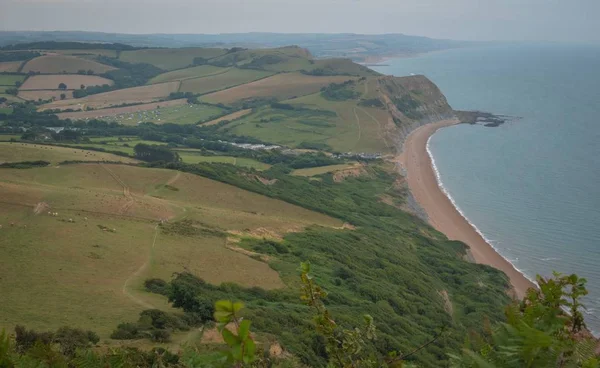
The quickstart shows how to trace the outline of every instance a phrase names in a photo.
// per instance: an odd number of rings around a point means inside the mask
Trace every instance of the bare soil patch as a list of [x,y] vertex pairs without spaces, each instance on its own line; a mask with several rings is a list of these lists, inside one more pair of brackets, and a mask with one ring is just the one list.
[[252,112],[252,109],[244,109],[246,110],[241,110],[214,120],[201,124],[200,125],[204,126],[208,126],[215,125],[223,121],[232,121],[240,118]]
[[341,182],[347,178],[350,177],[358,177],[366,173],[366,172],[362,166],[358,167],[344,170],[338,171],[333,174],[333,180],[336,182]]

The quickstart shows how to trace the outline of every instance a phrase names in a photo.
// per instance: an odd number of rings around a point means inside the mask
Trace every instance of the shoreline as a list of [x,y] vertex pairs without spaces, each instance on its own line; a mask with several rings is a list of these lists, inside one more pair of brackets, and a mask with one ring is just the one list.
[[420,127],[411,132],[405,139],[403,151],[397,158],[406,172],[406,177],[409,188],[414,198],[427,215],[429,224],[452,240],[460,240],[469,246],[471,254],[476,263],[488,265],[504,272],[508,277],[514,293],[517,298],[523,298],[530,287],[537,286],[506,259],[496,251],[493,247],[459,210],[441,186],[428,147],[430,138],[438,129],[458,124],[458,119],[450,119],[427,124]]

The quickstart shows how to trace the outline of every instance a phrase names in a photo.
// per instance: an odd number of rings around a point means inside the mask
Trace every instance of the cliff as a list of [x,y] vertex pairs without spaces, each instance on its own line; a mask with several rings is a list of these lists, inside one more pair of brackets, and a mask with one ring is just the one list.
[[408,134],[418,127],[431,122],[448,119],[455,118],[455,113],[438,87],[426,77],[422,75],[399,77],[387,76],[378,78],[378,90],[380,94],[380,98],[385,104],[395,128],[396,142],[398,142],[397,150],[401,151],[403,142]]

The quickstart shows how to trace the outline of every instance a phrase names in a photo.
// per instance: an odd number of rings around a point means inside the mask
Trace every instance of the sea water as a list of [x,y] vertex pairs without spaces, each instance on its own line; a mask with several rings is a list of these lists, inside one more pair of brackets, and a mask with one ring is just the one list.
[[520,118],[497,127],[465,124],[441,129],[430,138],[428,147],[438,172],[440,183],[465,217],[478,229],[497,251],[528,277],[535,280],[536,275],[551,276],[553,271],[576,274],[587,279],[590,295],[584,300],[588,309],[585,314],[587,325],[596,335],[600,335],[600,46],[547,44],[501,45],[458,49],[427,54],[412,58],[388,60],[388,66],[374,67],[378,72],[400,76],[423,73],[439,86],[454,109],[478,110]]

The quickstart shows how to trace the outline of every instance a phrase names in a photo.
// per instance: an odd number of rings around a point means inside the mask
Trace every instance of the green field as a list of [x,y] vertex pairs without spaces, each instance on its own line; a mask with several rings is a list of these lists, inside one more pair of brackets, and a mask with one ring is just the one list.
[[356,167],[356,163],[349,163],[343,164],[333,165],[303,169],[299,169],[292,171],[291,175],[298,176],[305,176],[309,177],[323,174],[342,170],[351,169]]
[[0,162],[10,162],[31,161],[44,160],[56,164],[63,161],[73,160],[88,161],[117,161],[131,163],[137,162],[136,160],[129,158],[102,152],[92,151],[54,146],[23,143],[16,143],[0,142]]
[[211,64],[222,66],[246,66],[255,69],[260,69],[278,72],[287,71],[310,70],[312,65],[311,60],[311,56],[302,48],[291,46],[293,47],[285,47],[270,49],[248,49],[226,54],[210,60]]
[[106,117],[103,120],[116,122],[125,125],[137,125],[138,122],[151,122],[157,124],[169,123],[182,124],[196,124],[200,122],[209,121],[226,113],[227,111],[218,107],[206,104],[193,104],[195,105],[184,104],[184,105],[168,107],[162,107],[159,109],[139,111]]
[[12,139],[16,140],[20,140],[21,135],[11,134],[0,134],[0,141],[9,141]]
[[[386,110],[375,108],[362,107],[357,105],[356,101],[331,101],[324,98],[319,93],[303,97],[287,101],[292,104],[301,107],[322,109],[334,112],[338,117],[330,122],[336,124],[336,134],[331,135],[325,142],[336,151],[345,152],[357,152],[380,153],[393,152],[396,142],[390,139],[386,130],[386,126],[389,121],[389,115]],[[365,86],[359,85],[356,90],[360,90]]]
[[0,97],[5,98],[6,98],[8,102],[24,102],[24,100],[16,96],[7,94],[3,94],[2,91],[5,91],[4,86],[0,86]]
[[232,68],[225,73],[212,76],[184,80],[181,84],[180,92],[191,92],[199,94],[203,94],[224,89],[243,84],[272,75],[274,73],[265,71],[245,69]]
[[393,142],[387,142],[382,126],[387,122],[387,113],[383,110],[356,106],[356,101],[330,101],[323,98],[318,94],[308,96],[286,101],[301,108],[297,110],[288,110],[268,108],[262,108],[253,113],[231,123],[220,129],[239,135],[245,135],[255,137],[265,141],[288,146],[295,147],[304,142],[320,144],[326,144],[334,150],[341,152],[390,152],[393,148]]
[[192,65],[194,58],[199,57],[207,59],[216,57],[226,53],[226,49],[208,48],[181,48],[179,49],[147,49],[121,52],[119,59],[131,63],[148,63],[165,70],[172,70],[184,68]]
[[226,163],[244,167],[253,168],[259,170],[264,170],[269,169],[270,165],[251,159],[242,157],[220,156],[208,156],[202,155],[199,150],[187,149],[178,149],[176,150],[182,159],[184,163],[217,162],[215,163]]
[[27,76],[23,75],[14,75],[0,74],[0,86],[6,86],[15,87],[15,83],[18,82],[23,82]]
[[208,65],[202,65],[198,66],[189,68],[181,69],[161,74],[154,78],[149,81],[148,84],[154,84],[172,81],[188,79],[202,77],[222,73],[227,71],[229,69]]
[[1,108],[0,106],[0,114],[12,114],[13,110],[14,109],[9,107]]
[[118,138],[110,137],[94,137],[90,139],[91,143],[84,142],[80,143],[67,143],[67,145],[79,146],[103,149],[109,151],[117,151],[132,155],[134,154],[134,146],[140,143],[151,145],[164,145],[168,144],[163,142],[149,141],[141,140],[134,137],[130,138],[125,138],[122,140],[118,140]]
[[252,114],[248,115],[225,126],[221,129],[226,130],[238,135],[246,135],[259,138],[265,141],[288,146],[295,147],[303,142],[324,143],[332,136],[336,135],[337,129],[335,123],[336,115],[330,112],[326,111],[309,110],[297,111],[267,108],[263,108]]
[[[142,282],[149,277],[170,277],[173,272],[189,270],[216,284],[227,281],[247,286],[259,286],[270,289],[284,286],[277,273],[266,264],[224,247],[225,238],[205,235],[187,236],[163,232],[155,225],[158,219],[202,221],[204,225],[223,229],[240,230],[266,227],[276,232],[311,225],[340,226],[341,222],[281,201],[268,198],[198,176],[167,170],[115,165],[80,164],[27,170],[3,169],[0,179],[0,224],[14,224],[3,228],[4,265],[0,270],[0,287],[9,303],[0,303],[0,327],[12,328],[16,324],[25,324],[31,328],[47,330],[66,325],[95,330],[104,338],[121,322],[135,320],[141,310],[151,308],[167,308],[165,300],[143,291]],[[47,211],[57,212],[58,216],[48,216]]]

